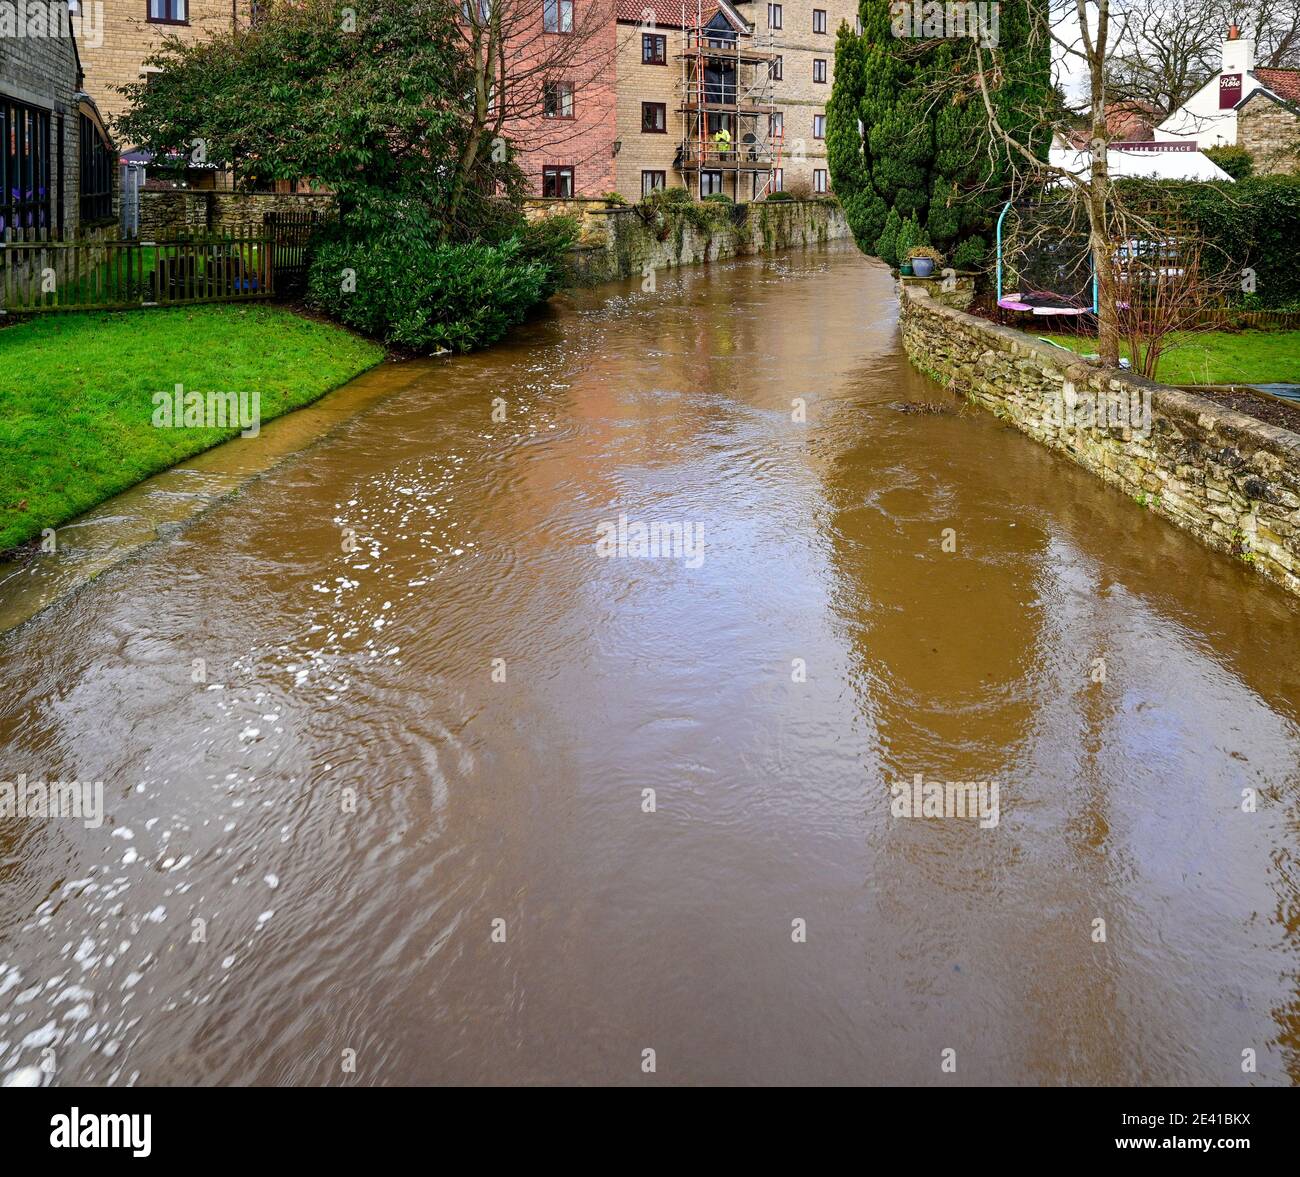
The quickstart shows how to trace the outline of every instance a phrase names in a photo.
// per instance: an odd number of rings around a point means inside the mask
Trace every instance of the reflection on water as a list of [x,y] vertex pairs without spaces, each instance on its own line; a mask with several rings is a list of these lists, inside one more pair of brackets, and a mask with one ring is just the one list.
[[[184,531],[0,640],[0,776],[104,781],[105,824],[0,819],[0,1071],[15,1080],[96,1083],[1290,1083],[1297,1075],[1297,797],[1300,775],[1295,606],[1280,593],[990,417],[964,410],[901,359],[888,274],[844,247],[675,273],[649,295],[629,286],[566,298],[506,346],[468,358],[390,366],[362,378],[384,393],[321,445],[284,464]],[[890,785],[918,774],[935,781],[998,781],[1001,822],[891,818]],[[620,518],[701,527],[705,559],[606,557],[595,549],[600,525]],[[914,399],[943,404],[942,414],[898,411]]]

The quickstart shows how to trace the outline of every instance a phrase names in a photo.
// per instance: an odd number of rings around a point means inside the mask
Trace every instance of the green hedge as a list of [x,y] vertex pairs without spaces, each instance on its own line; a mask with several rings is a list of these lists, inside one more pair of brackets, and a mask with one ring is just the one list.
[[1203,262],[1236,287],[1242,270],[1249,268],[1255,272],[1256,293],[1248,301],[1257,307],[1275,309],[1300,304],[1300,270],[1295,261],[1296,242],[1300,239],[1300,175],[1250,176],[1235,183],[1182,181],[1121,181],[1116,187],[1131,204],[1151,199],[1177,207],[1204,241]]
[[528,226],[516,226],[516,233],[498,242],[438,243],[422,228],[396,218],[385,232],[364,236],[343,230],[327,236],[314,249],[308,282],[309,301],[339,322],[390,344],[426,353],[443,349],[463,352],[495,343],[558,289],[564,275],[563,258],[579,232],[576,218],[555,216]]

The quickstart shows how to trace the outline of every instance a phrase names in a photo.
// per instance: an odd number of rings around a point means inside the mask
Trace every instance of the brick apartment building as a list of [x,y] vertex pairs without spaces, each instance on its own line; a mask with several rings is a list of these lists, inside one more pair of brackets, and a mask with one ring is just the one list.
[[498,14],[506,29],[507,53],[507,120],[504,128],[512,143],[515,161],[527,177],[531,194],[555,197],[605,194],[615,187],[615,84],[616,28],[613,17],[615,0],[499,0]]
[[[835,37],[841,22],[857,23],[856,5],[850,0],[805,0],[777,3],[742,0],[615,0],[615,47],[609,71],[614,100],[611,113],[606,90],[589,103],[581,91],[574,93],[573,118],[587,118],[582,139],[587,164],[574,163],[541,139],[531,150],[541,160],[539,196],[597,196],[612,189],[632,201],[655,187],[685,186],[698,195],[721,191],[737,200],[749,200],[775,189],[829,191],[825,147],[825,108],[833,80]],[[593,0],[538,0],[580,6]]]
[[0,240],[68,239],[116,224],[116,153],[94,101],[84,91],[79,48],[66,5],[47,4],[39,25],[22,23],[0,35]]
[[[742,201],[775,189],[821,191],[830,189],[825,153],[825,108],[833,80],[835,36],[841,21],[857,21],[852,0],[508,0],[520,68],[527,74],[539,55],[560,64],[545,80],[530,76],[523,86],[540,90],[520,104],[537,113],[509,121],[507,129],[533,194],[550,197],[599,196],[613,190],[634,201],[652,186],[686,186],[698,195],[718,190]],[[168,35],[190,41],[251,23],[257,0],[102,0],[102,43],[81,47],[85,87],[108,121],[125,113],[125,101],[117,87],[142,80],[153,68],[144,64]],[[216,174],[189,176],[193,186],[207,186],[223,178]],[[570,55],[561,47],[565,38],[580,43]],[[719,144],[720,130],[731,142]]]

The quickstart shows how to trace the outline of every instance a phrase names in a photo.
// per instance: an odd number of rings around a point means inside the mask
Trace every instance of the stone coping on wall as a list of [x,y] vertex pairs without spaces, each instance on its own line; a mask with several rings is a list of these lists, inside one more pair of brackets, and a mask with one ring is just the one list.
[[[995,324],[934,300],[926,288],[910,283],[899,286],[903,340],[909,356],[916,367],[1125,491],[1210,546],[1238,557],[1294,594],[1300,595],[1300,435],[1215,403],[1192,392],[1153,382],[1135,374],[1089,363],[1014,328]],[[1061,425],[1061,403],[1086,390],[1128,405],[1149,404],[1150,429],[1119,425]]]

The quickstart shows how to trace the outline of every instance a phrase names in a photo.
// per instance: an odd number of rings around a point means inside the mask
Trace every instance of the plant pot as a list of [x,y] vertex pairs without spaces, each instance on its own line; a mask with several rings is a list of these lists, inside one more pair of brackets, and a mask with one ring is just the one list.
[[915,276],[925,278],[930,277],[933,273],[935,264],[932,258],[918,257],[911,260],[912,269]]
[[905,276],[913,276],[913,269],[911,261],[905,261],[899,266],[900,275]]

